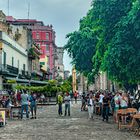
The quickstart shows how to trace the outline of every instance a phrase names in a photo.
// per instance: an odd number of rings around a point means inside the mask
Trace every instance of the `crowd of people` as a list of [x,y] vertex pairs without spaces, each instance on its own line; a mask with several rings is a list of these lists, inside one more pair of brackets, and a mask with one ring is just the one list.
[[[59,91],[57,98],[58,109],[58,113],[61,117],[62,116],[64,112],[64,116],[70,116],[71,114],[71,102],[72,104],[75,100],[75,103],[77,103],[78,96],[79,97],[81,101],[81,111],[88,111],[89,119],[94,119],[94,114],[96,114],[102,116],[102,120],[108,122],[109,120],[109,116],[112,115],[116,123],[118,122],[117,117],[117,111],[120,109],[124,109],[133,107],[140,111],[140,91],[133,95],[129,93],[123,92],[119,92],[113,93],[106,91],[90,91],[86,93],[84,91],[82,95],[80,95],[76,90],[75,92],[69,91],[71,92],[67,92],[64,94],[60,92]],[[8,94],[0,96],[0,107],[7,108],[9,108],[13,106],[21,106],[21,120],[23,117],[24,111],[25,113],[27,118],[29,118],[29,114],[31,114],[31,119],[35,118],[36,120],[37,106],[37,102],[39,101],[42,103],[44,103],[46,99],[45,98],[44,94],[37,94],[33,92],[31,92],[27,90],[20,90],[16,92],[9,92]],[[63,110],[62,106],[64,102],[65,106],[64,111]],[[126,118],[123,118],[124,123],[126,123]]]
[[[19,107],[21,107],[20,116],[22,120],[23,117],[24,112],[26,114],[26,118],[29,118],[29,114],[31,114],[31,119],[35,118],[36,119],[37,106],[37,102],[43,103],[45,102],[45,98],[44,94],[36,94],[35,92],[31,92],[27,90],[19,90],[15,92],[13,91],[9,91],[4,94],[0,94],[0,108],[8,108],[9,110],[13,107],[21,106]],[[8,112],[7,113],[10,117],[11,113],[10,115],[11,112]]]
[[[140,110],[140,94],[139,90],[134,96],[132,94],[124,92],[119,92],[113,93],[105,91],[100,92],[100,91],[95,92],[91,91],[89,93],[85,93],[85,91],[82,96],[82,100],[81,111],[88,110],[89,115],[89,119],[93,119],[94,118],[93,115],[94,113],[102,116],[102,120],[105,121],[106,119],[107,123],[109,119],[109,115],[113,115],[114,120],[116,123],[118,122],[117,117],[117,111],[120,109],[125,109],[134,107],[135,108],[138,110]],[[124,118],[124,123],[126,123],[126,118]]]

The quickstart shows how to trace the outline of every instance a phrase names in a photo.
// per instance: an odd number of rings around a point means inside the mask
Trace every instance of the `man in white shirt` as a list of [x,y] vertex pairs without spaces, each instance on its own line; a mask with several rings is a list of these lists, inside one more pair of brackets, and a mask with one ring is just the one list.
[[102,92],[99,96],[99,100],[100,110],[100,115],[102,115],[102,108],[103,100],[104,96]]
[[25,108],[26,112],[26,117],[29,118],[28,109],[28,101],[29,101],[28,97],[29,99],[28,94],[27,95],[25,89],[21,95],[21,120],[23,117],[23,112]]
[[91,95],[89,95],[88,103],[88,107],[89,119],[92,119],[93,117],[93,109],[94,105],[93,100],[93,96]]

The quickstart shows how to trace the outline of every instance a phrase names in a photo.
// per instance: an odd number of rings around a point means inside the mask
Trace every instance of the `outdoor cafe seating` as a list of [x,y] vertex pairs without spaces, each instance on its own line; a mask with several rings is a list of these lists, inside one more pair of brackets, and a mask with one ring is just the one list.
[[[135,126],[139,126],[134,130],[136,132],[134,133],[139,135],[140,133],[140,113],[139,115],[137,109],[133,108],[128,108],[126,109],[119,109],[117,113],[118,119],[118,129],[121,130],[121,128],[126,128],[131,129]],[[129,122],[128,120],[124,125],[122,118],[124,117],[129,118]]]

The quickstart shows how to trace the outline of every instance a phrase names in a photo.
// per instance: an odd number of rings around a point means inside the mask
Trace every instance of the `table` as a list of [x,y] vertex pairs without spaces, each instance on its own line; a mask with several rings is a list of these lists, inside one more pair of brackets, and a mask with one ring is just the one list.
[[[129,108],[125,109],[119,109],[117,113],[118,121],[118,127],[119,131],[122,127],[129,128],[130,128],[134,126],[134,122],[133,115],[135,115],[137,113],[137,109],[133,108]],[[123,124],[123,121],[120,119],[123,117],[130,117],[131,119],[130,118],[131,121],[129,123]]]
[[[18,117],[18,120],[21,116],[21,106],[12,106],[11,109],[11,118]],[[15,112],[14,113],[14,111],[15,111]]]
[[0,126],[5,126],[6,122],[6,117],[5,113],[7,109],[5,108],[0,108]]

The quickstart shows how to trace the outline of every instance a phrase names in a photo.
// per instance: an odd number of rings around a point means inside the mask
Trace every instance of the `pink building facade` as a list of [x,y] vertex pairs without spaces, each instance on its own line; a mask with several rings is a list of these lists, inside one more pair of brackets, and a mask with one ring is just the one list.
[[41,51],[40,59],[46,59],[47,57],[47,61],[40,62],[41,66],[44,63],[47,63],[47,65],[45,64],[46,68],[46,72],[47,72],[49,76],[47,77],[50,79],[55,79],[55,54],[57,46],[55,44],[55,32],[52,27],[52,25],[47,25],[46,27],[42,21],[38,21],[33,19],[14,19],[13,17],[9,16],[7,18],[7,22],[11,22],[13,24],[21,25],[26,27],[30,29],[31,29],[32,33],[32,37],[34,42],[40,47]]

